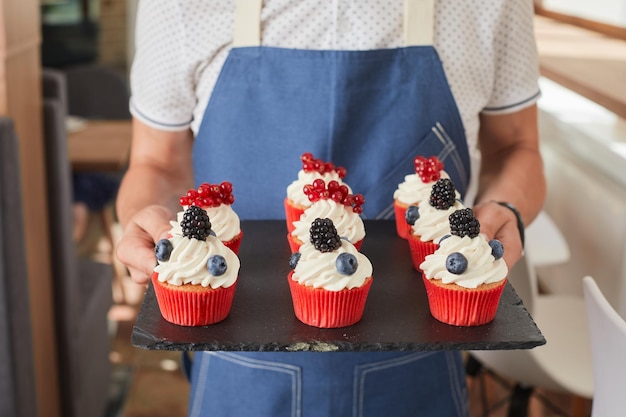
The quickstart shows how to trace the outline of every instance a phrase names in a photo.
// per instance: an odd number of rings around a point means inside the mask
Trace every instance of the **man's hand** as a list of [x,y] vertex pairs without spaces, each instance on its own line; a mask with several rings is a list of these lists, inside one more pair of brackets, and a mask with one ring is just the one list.
[[162,238],[167,237],[168,232],[171,228],[169,221],[172,217],[172,213],[166,207],[154,205],[145,208],[139,211],[130,219],[125,228],[122,237],[117,246],[116,253],[119,260],[127,266],[133,281],[139,284],[146,284],[149,282],[152,272],[157,262],[154,251],[155,243]]

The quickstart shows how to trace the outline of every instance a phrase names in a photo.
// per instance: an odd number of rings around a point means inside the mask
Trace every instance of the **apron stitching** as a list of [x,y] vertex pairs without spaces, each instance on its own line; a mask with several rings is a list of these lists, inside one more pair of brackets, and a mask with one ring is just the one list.
[[190,417],[194,417],[199,416],[202,408],[201,403],[203,396],[201,395],[204,391],[208,374],[208,370],[210,359],[207,355],[200,355],[200,368],[198,376],[199,380],[196,386],[196,389],[194,393],[194,403],[193,401]]
[[365,380],[368,374],[375,371],[391,368],[424,359],[436,353],[437,352],[419,352],[414,354],[392,359],[360,365],[356,365],[355,368],[353,383],[353,416],[363,417],[364,407],[364,390]]
[[212,352],[208,352],[208,354],[218,357],[229,362],[255,369],[262,369],[277,372],[285,373],[291,377],[292,393],[292,416],[298,417],[301,416],[302,386],[302,375],[300,367],[283,363],[246,358],[241,357],[235,354]]
[[462,391],[458,380],[455,376],[458,374],[457,363],[454,357],[454,353],[446,352],[446,360],[448,365],[450,380],[451,393],[456,395],[452,395],[455,406],[457,410],[458,415],[467,415],[463,402],[460,402]]
[[374,218],[377,219],[382,219],[387,220],[391,218],[391,217],[394,213],[394,207],[392,202],[391,204],[381,211],[381,213]]
[[458,152],[456,152],[456,146],[452,140],[443,128],[438,122],[435,128],[434,126],[432,130],[444,146],[444,148],[439,156],[440,160],[443,160],[449,156],[455,166],[460,178],[463,183],[461,184],[464,190],[468,188],[465,180],[461,174],[464,172],[464,165],[459,158]]

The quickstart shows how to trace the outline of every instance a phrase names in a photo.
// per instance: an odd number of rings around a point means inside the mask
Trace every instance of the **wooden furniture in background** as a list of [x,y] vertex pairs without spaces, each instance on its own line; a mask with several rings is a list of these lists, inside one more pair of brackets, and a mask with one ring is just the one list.
[[12,118],[19,141],[23,203],[25,248],[30,296],[30,308],[32,327],[33,357],[36,391],[31,401],[36,403],[39,416],[60,417],[60,401],[57,381],[58,375],[52,291],[46,193],[44,173],[44,155],[42,139],[42,105],[41,96],[40,33],[39,0],[0,0],[0,114]]
[[542,16],[535,16],[535,29],[541,74],[559,84],[577,93],[615,113],[622,118],[626,118],[626,40],[612,37],[590,30]]
[[68,134],[68,149],[70,162],[74,171],[95,171],[114,172],[121,171],[125,168],[129,158],[132,130],[132,124],[130,120],[105,120],[99,121],[89,120],[84,127]]

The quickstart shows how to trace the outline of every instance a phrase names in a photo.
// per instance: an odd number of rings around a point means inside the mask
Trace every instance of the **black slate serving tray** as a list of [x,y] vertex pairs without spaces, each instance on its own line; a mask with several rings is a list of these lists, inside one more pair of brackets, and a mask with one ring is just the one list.
[[150,350],[205,351],[392,351],[529,349],[547,343],[512,286],[507,282],[495,320],[487,325],[471,327],[456,327],[439,322],[430,315],[425,290],[419,272],[413,269],[407,242],[396,235],[394,221],[365,221],[367,235],[361,251],[368,256],[374,267],[374,281],[370,291],[362,320],[353,326],[336,329],[321,329],[304,325],[294,315],[287,279],[290,268],[288,264],[290,254],[285,221],[242,221],[243,237],[239,254],[241,265],[235,298],[229,317],[221,323],[202,327],[182,327],[167,322],[161,316],[152,286],[148,286],[131,338],[134,346]]

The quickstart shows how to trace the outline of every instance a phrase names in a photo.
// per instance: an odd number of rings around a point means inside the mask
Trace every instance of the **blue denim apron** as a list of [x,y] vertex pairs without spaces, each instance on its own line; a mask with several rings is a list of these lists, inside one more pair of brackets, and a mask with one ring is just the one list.
[[[433,1],[407,2],[405,21],[426,21],[425,30],[405,31],[406,46],[402,48],[364,51],[297,50],[259,46],[260,2],[256,1],[256,12],[236,13],[234,43],[216,83],[195,141],[193,165],[196,183],[231,181],[236,192],[235,210],[242,219],[284,219],[283,202],[287,187],[301,167],[299,156],[305,151],[347,168],[346,182],[365,197],[364,218],[390,218],[393,214],[393,192],[406,174],[413,172],[413,160],[416,155],[438,155],[461,194],[466,192],[470,173],[469,156],[462,122],[438,56],[432,45]],[[202,352],[194,355],[189,416],[419,416],[467,416],[464,372],[460,352],[333,352]],[[251,37],[236,34],[245,25]]]

